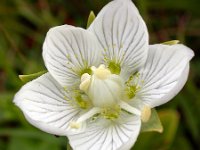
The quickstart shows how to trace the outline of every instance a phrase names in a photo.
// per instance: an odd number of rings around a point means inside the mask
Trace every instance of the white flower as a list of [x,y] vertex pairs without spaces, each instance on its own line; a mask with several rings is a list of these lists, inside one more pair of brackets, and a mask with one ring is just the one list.
[[149,45],[147,28],[137,9],[130,0],[116,0],[111,2],[103,8],[89,28],[88,30],[67,25],[55,27],[49,30],[43,45],[43,56],[45,64],[49,72],[23,86],[14,99],[15,104],[20,107],[28,121],[33,125],[48,133],[67,136],[73,149],[82,150],[117,150],[130,149],[135,142],[140,131],[141,121],[148,121],[151,114],[151,108],[158,106],[165,103],[174,97],[182,88],[187,80],[189,69],[189,62],[194,55],[192,50],[181,44],[169,45],[159,44]]

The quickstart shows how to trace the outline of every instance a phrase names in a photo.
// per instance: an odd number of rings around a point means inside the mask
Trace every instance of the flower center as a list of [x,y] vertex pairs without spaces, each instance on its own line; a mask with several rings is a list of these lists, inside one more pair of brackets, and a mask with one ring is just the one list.
[[71,128],[78,128],[81,126],[81,122],[82,122],[90,118],[92,118],[97,116],[104,117],[102,118],[113,120],[118,118],[122,110],[136,115],[141,115],[141,111],[131,106],[123,100],[124,98],[124,94],[128,94],[128,97],[132,97],[135,95],[129,92],[133,92],[136,90],[129,89],[129,87],[127,91],[127,86],[130,86],[126,83],[122,81],[124,80],[118,75],[110,73],[112,72],[107,68],[106,69],[105,65],[101,65],[97,68],[93,66],[91,67],[92,73],[91,75],[87,73],[84,73],[81,77],[81,83],[79,87],[88,97],[90,99],[92,106],[89,111],[84,114],[75,122],[71,123]]
[[91,100],[94,107],[98,107],[102,108],[106,107],[110,107],[117,104],[120,100],[122,98],[123,84],[121,77],[119,75],[111,74],[110,70],[105,67],[104,65],[101,65],[97,68],[93,66],[92,68],[91,68],[93,72],[93,75],[90,75],[86,73],[82,75],[81,80],[80,89],[84,91],[88,96]]

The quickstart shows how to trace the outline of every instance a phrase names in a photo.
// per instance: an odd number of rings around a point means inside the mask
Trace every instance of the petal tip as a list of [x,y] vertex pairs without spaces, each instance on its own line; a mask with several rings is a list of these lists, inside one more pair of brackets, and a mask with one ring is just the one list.
[[182,44],[177,44],[177,48],[178,46],[179,48],[184,50],[186,54],[186,56],[187,54],[190,60],[195,56],[194,51],[190,48]]

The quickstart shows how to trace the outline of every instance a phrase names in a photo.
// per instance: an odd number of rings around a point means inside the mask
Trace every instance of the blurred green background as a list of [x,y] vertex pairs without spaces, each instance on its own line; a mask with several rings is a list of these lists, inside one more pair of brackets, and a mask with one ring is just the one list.
[[[25,119],[21,112],[12,102],[14,94],[18,91],[22,84],[18,77],[19,74],[28,74],[40,71],[45,69],[41,54],[42,50],[42,46],[46,33],[50,27],[63,24],[69,24],[85,28],[90,10],[94,10],[96,15],[104,5],[110,1],[106,0],[17,0],[0,0],[0,150],[65,150],[67,142],[65,137],[57,137],[45,133],[31,126]],[[151,44],[177,39],[193,49],[196,55],[192,61],[189,79],[183,90],[171,101],[158,109],[159,114],[165,130],[162,134],[153,132],[149,133],[142,133],[133,149],[140,150],[196,150],[200,149],[200,75],[200,20],[200,5],[199,0],[135,0],[135,3],[147,24],[149,31]]]

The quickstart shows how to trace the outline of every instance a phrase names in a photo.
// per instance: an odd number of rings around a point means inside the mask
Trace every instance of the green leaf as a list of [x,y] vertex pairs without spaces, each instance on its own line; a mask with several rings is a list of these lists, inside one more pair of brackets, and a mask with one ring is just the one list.
[[95,15],[93,11],[90,11],[90,12],[87,23],[87,27],[85,28],[89,28],[89,27],[94,20],[95,19]]
[[42,75],[48,71],[45,70],[43,71],[42,71],[35,73],[27,75],[19,75],[20,80],[25,83],[30,81]]
[[170,40],[172,41],[167,41],[162,43],[162,44],[167,45],[174,45],[179,43],[181,41],[177,40]]
[[163,127],[160,120],[156,110],[154,109],[152,109],[152,113],[150,118],[148,122],[144,123],[142,123],[141,133],[142,132],[146,132],[155,131],[161,133],[163,132]]

